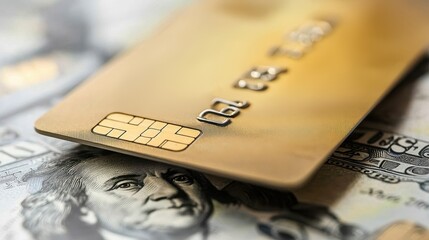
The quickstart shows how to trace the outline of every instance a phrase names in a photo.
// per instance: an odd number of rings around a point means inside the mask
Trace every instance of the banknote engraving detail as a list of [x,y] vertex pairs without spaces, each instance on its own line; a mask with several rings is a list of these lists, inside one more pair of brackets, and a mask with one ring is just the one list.
[[366,174],[368,177],[388,183],[411,182],[415,182],[419,183],[422,190],[429,192],[429,159],[429,143],[417,139],[394,133],[365,128],[358,128],[352,134],[333,154],[327,163],[333,165],[345,168]]
[[95,126],[92,130],[93,133],[113,138],[164,149],[174,151],[184,151],[188,146],[194,142],[197,137],[201,134],[201,131],[160,121],[119,113],[112,113]]

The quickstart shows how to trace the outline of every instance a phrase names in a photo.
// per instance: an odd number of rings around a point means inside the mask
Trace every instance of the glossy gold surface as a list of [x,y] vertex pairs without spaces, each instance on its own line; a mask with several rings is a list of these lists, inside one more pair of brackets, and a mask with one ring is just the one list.
[[[71,94],[36,123],[36,129],[40,133],[111,150],[178,165],[231,178],[279,188],[292,188],[303,184],[346,136],[391,88],[412,64],[429,42],[429,5],[428,1],[372,0],[289,1],[271,0],[205,0],[193,5],[164,25],[150,38],[115,60]],[[112,137],[96,134],[91,131],[99,122],[115,111],[199,130],[202,134],[183,151],[176,152],[117,139],[121,132],[114,133]],[[216,97],[234,101],[249,101],[249,107],[239,110],[239,114],[230,118],[230,123],[223,127],[196,120],[202,111],[212,108],[211,103]],[[251,70],[262,66],[276,67],[288,69],[271,80],[258,76],[246,81],[266,84],[266,88],[260,91],[238,88],[237,82]],[[306,32],[306,24],[314,22],[323,30],[315,39],[295,39],[294,32]],[[286,44],[287,50],[273,52]]]

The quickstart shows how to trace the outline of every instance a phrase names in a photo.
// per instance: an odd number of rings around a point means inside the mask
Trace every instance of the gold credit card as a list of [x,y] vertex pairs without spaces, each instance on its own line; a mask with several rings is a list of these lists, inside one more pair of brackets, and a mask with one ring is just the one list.
[[119,57],[72,93],[36,123],[36,129],[40,133],[85,144],[182,166],[231,178],[279,188],[297,187],[310,177],[344,138],[390,89],[418,57],[429,42],[429,2],[420,0],[337,0],[315,1],[253,0],[207,0],[198,2],[177,15],[143,43]]

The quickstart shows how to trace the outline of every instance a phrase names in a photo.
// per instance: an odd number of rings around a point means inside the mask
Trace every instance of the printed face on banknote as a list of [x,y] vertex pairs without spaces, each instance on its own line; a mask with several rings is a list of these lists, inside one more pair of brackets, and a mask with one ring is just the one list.
[[[78,227],[82,230],[82,225],[96,235],[101,230],[137,238],[152,239],[169,239],[173,236],[183,236],[200,233],[206,229],[207,221],[213,212],[212,191],[207,188],[208,181],[200,174],[176,167],[100,150],[78,150],[42,166],[31,174],[30,179],[36,176],[44,179],[41,188],[26,199],[23,203],[24,226],[35,236],[41,236],[45,239],[52,239],[74,232],[73,228]],[[53,228],[45,229],[46,223]]]
[[201,226],[207,219],[212,210],[212,204],[202,190],[201,186],[189,171],[176,167],[169,166],[154,162],[138,161],[134,158],[117,154],[113,154],[108,156],[95,158],[85,162],[79,167],[79,171],[86,186],[87,198],[86,206],[93,211],[103,226],[115,232],[127,232],[131,235],[140,235],[150,233],[172,234]]

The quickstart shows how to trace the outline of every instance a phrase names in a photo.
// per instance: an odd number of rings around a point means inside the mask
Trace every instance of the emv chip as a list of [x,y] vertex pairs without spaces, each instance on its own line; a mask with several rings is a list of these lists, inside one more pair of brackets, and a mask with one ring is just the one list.
[[175,151],[183,151],[202,133],[198,130],[177,125],[145,118],[130,115],[121,113],[111,113],[92,129],[92,132],[96,134],[149,146]]

